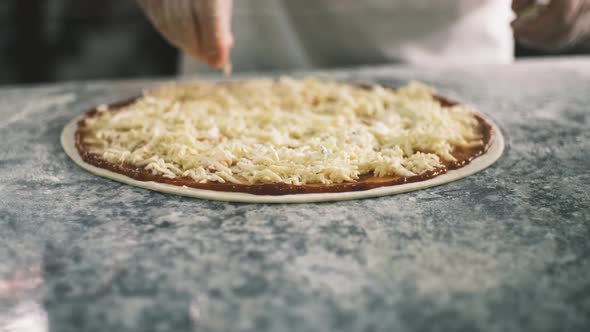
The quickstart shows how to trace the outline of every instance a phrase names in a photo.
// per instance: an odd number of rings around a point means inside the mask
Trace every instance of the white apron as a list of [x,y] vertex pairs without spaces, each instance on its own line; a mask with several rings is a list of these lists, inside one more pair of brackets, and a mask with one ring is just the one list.
[[[513,40],[510,22],[512,15],[509,0],[234,0],[233,32],[235,39],[235,46],[230,53],[234,71],[301,69],[323,68],[396,62],[425,65],[477,63],[506,63],[513,60]],[[209,71],[206,66],[184,56],[181,62],[181,70],[183,74]]]

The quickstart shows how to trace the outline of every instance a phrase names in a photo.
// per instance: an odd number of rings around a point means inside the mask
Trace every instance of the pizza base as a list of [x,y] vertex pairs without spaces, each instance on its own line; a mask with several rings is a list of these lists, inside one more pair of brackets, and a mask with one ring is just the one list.
[[75,136],[79,121],[83,119],[85,115],[80,115],[69,122],[62,131],[60,139],[62,146],[67,155],[77,164],[84,169],[96,175],[141,188],[172,194],[212,200],[251,203],[304,203],[351,200],[391,195],[411,191],[427,188],[458,180],[478,172],[490,166],[501,156],[504,149],[504,139],[501,132],[496,124],[482,114],[478,114],[492,127],[493,140],[487,152],[473,160],[468,164],[458,169],[450,170],[446,173],[424,181],[380,187],[369,190],[327,193],[313,193],[282,195],[257,195],[249,193],[218,191],[192,188],[150,181],[140,181],[118,173],[89,164],[81,158],[75,144]]

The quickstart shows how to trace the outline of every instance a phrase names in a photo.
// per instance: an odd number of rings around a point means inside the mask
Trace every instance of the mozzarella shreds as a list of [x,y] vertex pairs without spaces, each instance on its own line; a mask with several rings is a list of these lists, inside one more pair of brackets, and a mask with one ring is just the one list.
[[475,147],[483,144],[474,112],[466,106],[442,107],[434,97],[432,88],[419,83],[412,83],[396,91],[378,86],[366,88],[343,83],[304,79],[282,78],[278,80],[258,79],[233,83],[196,83],[166,86],[147,92],[135,102],[112,113],[104,107],[94,116],[86,119],[84,141],[90,150],[112,163],[122,163],[140,167],[167,178],[188,177],[197,182],[211,182],[253,184],[265,183],[310,184],[330,184],[354,181],[367,174],[379,177],[417,175],[443,166],[443,161],[453,161],[452,151],[456,147]]

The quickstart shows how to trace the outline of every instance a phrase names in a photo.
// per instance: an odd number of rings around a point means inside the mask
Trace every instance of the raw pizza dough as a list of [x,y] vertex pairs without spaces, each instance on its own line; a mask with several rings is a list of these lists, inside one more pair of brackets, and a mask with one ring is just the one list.
[[79,116],[69,122],[64,128],[61,135],[61,143],[67,155],[79,166],[94,174],[127,184],[160,192],[211,200],[253,203],[304,203],[347,200],[368,198],[396,194],[436,186],[466,177],[482,170],[493,164],[502,154],[504,147],[504,139],[498,126],[485,116],[478,114],[491,125],[493,134],[493,141],[487,152],[463,167],[424,181],[371,189],[370,190],[332,193],[318,193],[283,195],[278,196],[272,195],[259,195],[237,192],[227,192],[190,188],[149,181],[139,181],[118,173],[91,165],[82,160],[75,146],[75,134],[80,120],[84,118],[84,114]]

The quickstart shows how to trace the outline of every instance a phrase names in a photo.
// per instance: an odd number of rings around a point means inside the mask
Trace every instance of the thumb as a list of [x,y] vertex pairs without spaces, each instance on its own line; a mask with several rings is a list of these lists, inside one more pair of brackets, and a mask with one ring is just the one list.
[[194,11],[197,16],[199,27],[199,39],[201,43],[201,55],[211,67],[219,68],[225,65],[228,61],[229,51],[233,44],[233,38],[231,30],[232,0],[202,0],[200,1],[193,1]]

